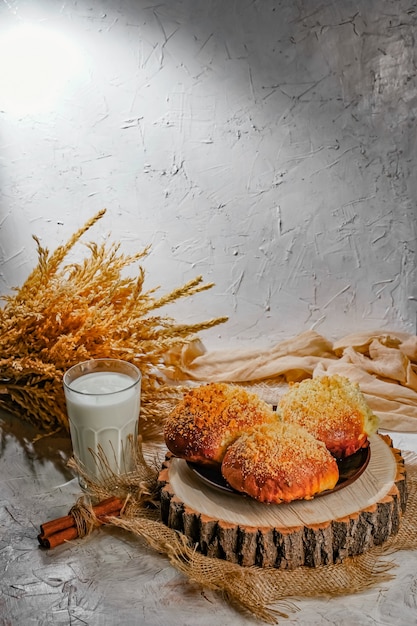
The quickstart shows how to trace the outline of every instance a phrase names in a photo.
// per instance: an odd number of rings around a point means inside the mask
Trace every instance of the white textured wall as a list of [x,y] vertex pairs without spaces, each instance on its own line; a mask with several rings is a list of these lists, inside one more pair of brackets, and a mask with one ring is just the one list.
[[[415,3],[404,0],[281,0],[172,0],[153,4],[145,0],[11,1],[0,4],[0,37],[25,20],[66,37],[78,50],[82,60],[66,83],[68,62],[59,74],[65,83],[54,102],[39,111],[28,94],[21,109],[7,101],[4,85],[0,89],[0,228],[1,294],[23,281],[37,260],[32,233],[51,249],[64,241],[96,211],[106,206],[107,214],[86,238],[96,240],[109,233],[128,253],[152,243],[152,251],[145,265],[149,286],[161,285],[163,292],[199,274],[217,286],[169,310],[180,321],[196,321],[227,314],[230,322],[202,336],[207,346],[272,343],[312,327],[331,339],[356,330],[383,328],[415,332],[417,287],[416,254],[416,55],[417,11]],[[0,64],[11,66],[13,55],[2,55]]]

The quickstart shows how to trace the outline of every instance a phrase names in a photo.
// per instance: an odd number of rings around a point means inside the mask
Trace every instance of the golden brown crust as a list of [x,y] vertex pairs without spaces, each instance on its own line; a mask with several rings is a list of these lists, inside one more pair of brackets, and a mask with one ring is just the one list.
[[167,418],[164,431],[165,442],[169,450],[177,456],[196,463],[217,464],[221,463],[227,447],[242,433],[259,424],[277,421],[277,417],[270,406],[255,394],[241,387],[223,383],[211,383],[193,389],[188,392]]
[[297,499],[310,499],[321,492],[335,487],[339,477],[337,462],[324,445],[299,426],[277,422],[255,428],[249,433],[243,434],[229,447],[224,457],[221,469],[224,477],[233,488],[265,503],[275,503],[290,502]]
[[325,376],[313,379],[307,379],[299,383],[294,383],[286,394],[280,399],[279,410],[282,420],[289,423],[298,424],[307,430],[319,440],[324,442],[329,451],[337,458],[343,458],[354,453],[366,444],[368,436],[377,431],[378,419],[369,408],[358,385],[343,377],[336,375],[331,377]]

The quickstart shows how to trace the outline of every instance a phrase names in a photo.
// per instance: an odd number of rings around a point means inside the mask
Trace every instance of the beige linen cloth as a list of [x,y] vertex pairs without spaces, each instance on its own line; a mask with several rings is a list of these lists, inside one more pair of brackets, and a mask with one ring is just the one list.
[[332,343],[314,331],[307,331],[264,350],[250,349],[239,349],[208,352],[199,340],[168,354],[169,377],[175,380],[187,380],[199,382],[229,382],[249,384],[265,384],[271,389],[277,386],[310,377],[340,374],[358,383],[370,407],[380,419],[380,427],[387,430],[409,432],[417,432],[417,336],[405,333],[386,331],[364,332],[349,335]]

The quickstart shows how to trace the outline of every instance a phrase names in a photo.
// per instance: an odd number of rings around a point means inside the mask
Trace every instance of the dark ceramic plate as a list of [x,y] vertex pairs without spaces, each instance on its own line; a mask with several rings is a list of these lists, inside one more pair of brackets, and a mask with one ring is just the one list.
[[[365,470],[369,462],[371,453],[369,444],[362,448],[354,454],[343,459],[336,459],[339,470],[339,480],[335,487],[331,490],[327,490],[320,493],[315,496],[316,498],[325,495],[336,492],[357,480]],[[202,482],[223,492],[237,494],[246,497],[246,495],[233,489],[223,477],[219,468],[192,463],[187,461],[187,465]]]

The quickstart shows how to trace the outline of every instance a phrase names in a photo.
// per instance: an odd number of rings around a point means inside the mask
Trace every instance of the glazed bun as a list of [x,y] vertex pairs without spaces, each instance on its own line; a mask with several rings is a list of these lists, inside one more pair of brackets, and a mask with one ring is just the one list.
[[220,464],[228,446],[242,434],[257,425],[265,423],[273,423],[277,422],[277,417],[271,406],[262,400],[259,396],[240,387],[224,383],[211,383],[190,390],[177,405],[166,420],[164,431],[165,442],[169,450],[176,456],[195,463],[206,464]]
[[286,503],[299,499],[310,499],[319,493],[334,488],[339,478],[339,471],[336,461],[323,443],[318,441],[305,430],[296,425],[277,422],[253,428],[251,432],[241,435],[228,449],[224,457],[221,468],[222,474],[232,488],[264,503]]
[[368,436],[376,432],[378,425],[378,419],[372,412],[368,406],[358,384],[352,382],[346,378],[336,375],[331,377],[325,376],[319,378],[307,379],[299,383],[294,383],[286,394],[281,397],[278,408],[282,420],[287,423],[296,424],[306,429],[317,439],[323,442],[331,453],[337,458],[343,458],[351,455],[368,443]]

